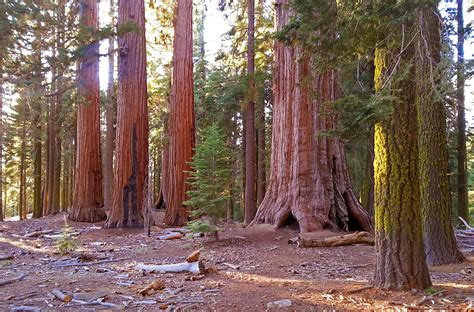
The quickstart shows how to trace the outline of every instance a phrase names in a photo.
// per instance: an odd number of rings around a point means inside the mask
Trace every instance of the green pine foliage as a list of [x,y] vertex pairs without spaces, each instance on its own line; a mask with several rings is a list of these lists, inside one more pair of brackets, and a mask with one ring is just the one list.
[[185,205],[193,208],[191,215],[196,218],[207,217],[203,220],[196,220],[189,223],[188,225],[193,231],[213,232],[217,231],[216,223],[219,218],[224,215],[227,203],[230,197],[231,171],[231,157],[232,153],[226,145],[224,136],[221,130],[216,124],[212,124],[203,130],[201,143],[196,146],[194,158],[190,164],[193,170],[189,172],[190,176],[188,182],[193,188],[186,194],[191,198],[185,202]]

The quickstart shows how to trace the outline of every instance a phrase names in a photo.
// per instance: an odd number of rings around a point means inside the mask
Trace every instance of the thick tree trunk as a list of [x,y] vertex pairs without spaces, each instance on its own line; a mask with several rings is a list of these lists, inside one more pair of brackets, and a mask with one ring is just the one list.
[[[313,232],[326,228],[348,230],[350,221],[354,221],[351,228],[371,231],[372,227],[369,215],[361,206],[352,190],[346,165],[344,148],[341,140],[323,135],[326,131],[333,130],[337,121],[337,115],[327,107],[326,103],[336,100],[339,96],[339,76],[334,70],[321,74],[312,74],[310,60],[304,57],[300,47],[286,46],[280,42],[275,42],[274,107],[272,139],[272,150],[268,188],[264,199],[252,224],[269,223],[279,228],[294,217],[298,223],[301,232]],[[281,30],[289,21],[291,14],[287,9],[288,0],[278,0],[276,4],[277,30]]]
[[439,84],[436,70],[439,66],[441,55],[441,29],[436,6],[422,6],[417,13],[417,24],[420,31],[418,36],[415,54],[418,58],[416,64],[417,99],[418,119],[419,160],[421,196],[423,219],[424,245],[428,264],[433,265],[461,262],[465,259],[459,250],[451,223],[451,201],[449,189],[448,150],[446,133],[446,115],[444,105],[438,97],[434,88]]
[[[107,103],[105,115],[106,119],[106,132],[105,137],[104,160],[104,206],[107,210],[111,208],[113,200],[113,183],[114,179],[113,174],[113,164],[114,140],[115,104],[114,79],[114,65],[115,57],[114,59],[115,38],[111,37],[109,40],[108,57],[108,75],[107,98]],[[114,0],[110,0],[110,15],[113,16],[114,8]]]
[[458,189],[458,215],[469,223],[468,198],[467,164],[466,139],[465,103],[465,97],[464,93],[465,89],[465,72],[464,47],[465,35],[463,9],[463,0],[457,0],[457,44],[457,108],[458,113],[457,118],[457,127],[458,133],[457,137],[458,163],[458,175],[457,179]]
[[131,0],[127,1],[120,1],[118,5],[118,28],[128,23],[134,23],[139,30],[129,32],[119,37],[117,46],[121,47],[118,59],[118,87],[117,112],[116,153],[114,171],[114,192],[112,209],[109,215],[105,226],[109,228],[124,227],[143,227],[142,211],[145,192],[145,184],[148,168],[148,120],[146,70],[145,21],[145,11],[144,0]]
[[169,144],[167,148],[167,161],[163,157],[164,169],[168,169],[162,180],[166,209],[164,222],[169,225],[184,225],[188,220],[188,212],[183,203],[187,198],[186,191],[190,188],[186,181],[189,176],[186,172],[191,170],[189,163],[192,159],[195,142],[194,93],[193,86],[193,61],[192,56],[193,50],[192,27],[192,0],[177,0],[174,22],[173,69],[168,127],[169,139]]
[[[393,95],[399,97],[399,101],[393,101],[393,112],[388,119],[377,124],[375,128],[375,159],[374,163],[375,181],[375,217],[376,263],[374,283],[377,287],[396,290],[425,289],[431,285],[428,269],[425,260],[425,254],[423,245],[418,158],[418,150],[416,105],[414,101],[415,94],[413,69],[404,80],[393,87]],[[376,51],[375,59],[376,71],[375,79],[376,90],[380,91],[385,80],[384,72],[387,66],[387,59],[388,51],[381,48]],[[405,48],[400,66],[407,66],[407,62],[413,55],[413,45]]]
[[246,165],[245,174],[245,201],[244,205],[245,209],[245,224],[250,224],[255,216],[256,212],[256,203],[255,190],[256,182],[255,178],[256,174],[256,152],[255,148],[256,144],[255,139],[255,70],[255,54],[254,49],[255,45],[255,41],[254,37],[255,33],[254,25],[255,21],[255,0],[248,0],[248,28],[247,33],[248,37],[247,44],[247,73],[249,81],[248,84],[248,101],[245,112],[245,121],[246,125],[245,130],[245,161]]
[[[105,220],[106,216],[103,207],[102,186],[102,176],[100,136],[100,101],[99,78],[99,62],[98,57],[99,47],[98,43],[93,43],[85,48],[78,74],[78,89],[79,101],[77,109],[77,128],[76,177],[74,187],[73,203],[70,212],[68,216],[69,220],[81,222],[97,222]],[[96,0],[81,0],[81,15],[80,20],[83,26],[92,29],[98,29],[98,4]]]

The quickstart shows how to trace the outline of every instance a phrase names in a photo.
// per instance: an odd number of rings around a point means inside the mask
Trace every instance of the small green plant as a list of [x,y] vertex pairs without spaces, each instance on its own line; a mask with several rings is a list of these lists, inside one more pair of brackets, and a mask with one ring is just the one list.
[[188,183],[193,187],[186,194],[191,198],[183,203],[192,208],[191,216],[195,218],[201,218],[188,223],[188,227],[194,232],[203,232],[212,233],[215,238],[218,239],[218,232],[217,221],[225,212],[225,206],[230,197],[231,173],[231,152],[225,142],[225,137],[217,125],[213,124],[205,129],[202,134],[202,141],[196,148],[193,160],[190,164],[193,170],[189,172],[190,176]]
[[76,240],[72,235],[72,229],[68,223],[66,217],[64,221],[65,222],[63,228],[62,226],[60,237],[59,236],[56,240],[56,244],[55,245],[58,252],[63,255],[67,254],[75,249],[76,245]]
[[439,292],[443,290],[442,289],[431,287],[428,288],[424,290],[425,294],[429,296],[439,293]]

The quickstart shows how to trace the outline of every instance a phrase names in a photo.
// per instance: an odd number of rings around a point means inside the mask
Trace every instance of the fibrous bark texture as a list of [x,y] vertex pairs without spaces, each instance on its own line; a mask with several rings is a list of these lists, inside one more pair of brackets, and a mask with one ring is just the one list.
[[[107,92],[106,119],[106,132],[105,136],[104,159],[104,206],[107,210],[111,208],[113,201],[113,181],[114,183],[113,171],[114,136],[115,108],[114,75],[114,64],[115,59],[114,55],[115,39],[116,38],[112,37],[109,39],[108,58],[108,81]],[[114,7],[114,0],[110,0],[110,13],[113,17]]]
[[143,227],[142,211],[145,191],[145,183],[148,166],[148,119],[146,73],[145,24],[144,0],[130,0],[126,1],[119,1],[118,10],[118,28],[128,23],[133,23],[139,28],[118,37],[118,45],[120,49],[118,61],[118,87],[117,110],[116,153],[114,171],[114,188],[113,205],[105,226],[109,228],[120,227]]
[[457,162],[458,206],[458,215],[469,223],[468,196],[467,162],[466,139],[465,101],[465,65],[464,52],[465,32],[464,23],[463,0],[457,0],[457,15],[456,19],[457,25],[457,53],[458,57],[457,62],[457,114],[457,145],[458,153]]
[[[274,101],[272,139],[272,149],[268,187],[265,197],[252,224],[269,223],[279,228],[293,216],[298,223],[301,232],[312,232],[326,228],[348,230],[350,223],[355,228],[371,231],[372,227],[369,216],[359,203],[352,189],[347,169],[343,144],[341,140],[323,135],[326,131],[333,130],[337,122],[337,115],[329,109],[327,103],[336,100],[339,96],[339,79],[337,71],[329,71],[325,73],[312,73],[311,60],[303,56],[301,47],[287,46],[280,42],[275,42]],[[281,30],[289,21],[291,14],[287,7],[288,0],[278,0],[276,4],[277,30]]]
[[[83,58],[81,62],[78,74],[78,89],[79,103],[77,109],[77,144],[75,176],[76,176],[74,187],[73,203],[68,216],[69,220],[81,222],[97,222],[105,220],[106,216],[103,208],[102,179],[102,172],[100,146],[100,115],[99,64],[98,55],[99,47],[98,43],[93,43],[85,48]],[[98,4],[96,0],[81,0],[81,22],[83,26],[92,29],[98,29]]]
[[194,93],[193,86],[193,61],[192,56],[193,52],[192,25],[192,0],[177,0],[174,22],[173,65],[173,70],[169,114],[168,124],[169,144],[163,156],[163,169],[162,180],[162,190],[166,208],[164,222],[169,225],[184,225],[188,220],[188,212],[183,203],[187,198],[186,191],[190,188],[186,181],[188,177],[187,171],[191,170],[189,163],[192,159],[195,142]]
[[245,121],[246,125],[245,130],[245,161],[246,165],[245,169],[245,204],[245,224],[249,224],[255,216],[256,212],[256,179],[256,156],[255,127],[255,84],[254,80],[255,70],[255,54],[254,50],[255,44],[254,36],[255,32],[254,26],[255,20],[255,0],[248,0],[248,26],[247,33],[248,37],[247,44],[247,73],[249,80],[248,96],[249,100],[247,103],[245,111]]
[[[394,102],[393,112],[388,119],[377,124],[375,128],[375,159],[374,163],[375,181],[375,208],[376,260],[375,277],[374,282],[377,287],[396,290],[419,289],[427,289],[431,283],[426,263],[423,243],[418,162],[417,122],[415,98],[414,74],[412,69],[407,78],[392,89],[393,94],[399,97],[399,101]],[[376,53],[375,59],[376,67],[376,91],[381,90],[383,74],[387,66],[386,61],[388,50],[380,49]],[[413,57],[413,47],[407,47],[402,57],[407,58]],[[407,65],[403,61],[400,66]]]
[[421,190],[421,201],[423,212],[423,223],[424,243],[427,262],[431,265],[440,265],[450,263],[462,262],[465,258],[459,250],[451,223],[451,202],[449,186],[448,153],[446,130],[446,117],[445,108],[437,92],[436,86],[439,85],[439,66],[441,54],[441,25],[435,5],[421,7],[417,13],[417,25],[420,30],[417,37],[416,53],[417,59],[416,68],[418,123],[420,184]]

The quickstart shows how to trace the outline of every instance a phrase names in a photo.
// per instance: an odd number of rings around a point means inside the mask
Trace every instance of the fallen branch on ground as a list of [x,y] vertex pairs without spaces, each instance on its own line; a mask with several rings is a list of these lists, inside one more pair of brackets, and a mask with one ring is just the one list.
[[363,244],[374,245],[374,238],[370,233],[366,232],[356,232],[349,234],[336,236],[323,238],[317,238],[305,237],[304,234],[300,236],[297,243],[298,247],[334,247],[351,245],[356,244]]
[[459,215],[458,217],[467,229],[471,231],[474,231],[474,227],[472,227],[467,223],[468,222],[461,217]]
[[52,230],[39,230],[41,231],[37,231],[25,234],[24,237],[39,237],[43,235],[50,234],[56,231]]
[[0,255],[0,261],[13,259],[14,258],[13,254],[8,254],[4,255]]
[[3,286],[14,282],[23,280],[27,275],[26,273],[23,273],[18,276],[19,277],[13,278],[2,280],[0,280],[0,286]]
[[81,266],[87,266],[100,264],[117,262],[122,261],[128,260],[131,258],[122,258],[120,259],[113,259],[103,260],[92,262],[79,262],[75,263],[55,264],[50,264],[54,267],[58,267],[56,268],[62,267]]
[[367,290],[371,289],[374,287],[370,285],[363,287],[357,289],[351,290],[347,293],[352,294],[353,294]]
[[73,296],[66,294],[61,291],[57,289],[53,289],[53,291],[51,292],[54,296],[55,297],[61,301],[64,302],[68,303],[72,301],[73,300]]
[[180,239],[184,237],[184,235],[178,232],[173,232],[171,233],[159,236],[158,239],[161,240],[169,240]]
[[[74,299],[72,299],[71,303],[76,303],[79,305],[99,305],[111,308],[118,308],[119,306],[115,304],[111,303],[103,302],[97,300],[88,302],[89,301],[85,301]],[[66,305],[69,306],[74,306],[72,305]]]
[[205,268],[201,261],[198,261],[189,263],[188,262],[172,264],[158,265],[153,265],[139,264],[135,266],[135,270],[142,270],[148,272],[172,273],[189,272],[195,274],[200,274]]

